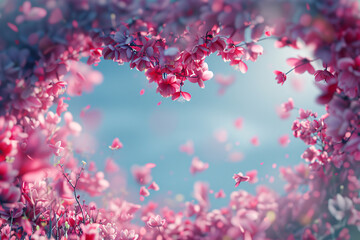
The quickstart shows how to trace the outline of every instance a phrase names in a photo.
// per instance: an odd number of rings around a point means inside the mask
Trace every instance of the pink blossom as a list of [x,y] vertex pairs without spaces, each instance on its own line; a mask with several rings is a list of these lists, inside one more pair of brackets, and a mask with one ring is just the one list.
[[93,224],[81,225],[81,228],[83,233],[80,239],[83,240],[95,240],[99,238],[99,224],[95,223],[91,223]]
[[120,240],[137,240],[139,236],[139,235],[135,233],[135,230],[130,230],[130,231],[126,229],[125,230],[121,230],[120,235]]
[[120,142],[119,138],[115,138],[112,143],[109,147],[111,150],[117,150],[123,148],[123,146],[122,142]]
[[166,220],[161,218],[161,216],[159,215],[154,216],[156,217],[152,216],[150,218],[147,222],[147,226],[149,226],[151,228],[156,228],[163,227],[166,222]]
[[278,139],[279,144],[283,147],[289,146],[288,145],[290,142],[289,136],[286,134],[282,136]]
[[277,81],[277,83],[283,85],[286,80],[286,78],[287,78],[285,73],[275,70],[274,73],[275,75],[276,73],[276,78],[275,78]]
[[335,77],[334,76],[332,73],[331,73],[326,69],[322,70],[317,70],[314,75],[315,77],[315,81],[319,82],[320,81],[325,80],[325,82],[331,81],[329,80]]
[[225,198],[226,196],[226,195],[223,190],[224,189],[220,189],[219,192],[215,193],[215,198]]
[[253,144],[255,146],[259,146],[260,143],[258,137],[256,136],[252,137],[250,140],[251,144]]
[[314,74],[315,72],[315,71],[314,67],[310,64],[310,60],[306,58],[298,57],[300,58],[291,58],[287,59],[287,64],[291,66],[292,67],[294,67],[295,73],[303,74],[306,70],[309,74]]
[[248,182],[250,183],[254,183],[258,182],[257,173],[258,173],[257,170],[252,170],[247,172],[246,172],[245,176],[248,177]]
[[162,80],[158,82],[158,86],[157,91],[158,92],[164,97],[168,97],[171,96],[180,90],[180,82],[177,80],[175,75],[168,74],[167,78],[163,79]]
[[319,154],[317,149],[313,146],[312,146],[308,148],[307,148],[301,156],[301,158],[305,159],[308,162],[313,163],[316,159],[316,158],[318,155]]
[[234,123],[234,125],[237,129],[241,129],[243,125],[243,118],[237,118]]
[[299,49],[299,47],[297,45],[297,41],[295,40],[291,40],[286,36],[279,38],[275,43],[275,47],[280,48],[287,46],[291,47],[295,49]]
[[150,195],[149,191],[143,186],[140,188],[140,194],[141,196],[145,196],[146,197]]
[[62,147],[61,146],[61,141],[57,141],[54,145],[52,144],[48,145],[53,149],[55,155],[58,156],[60,156],[61,152],[65,149]]
[[192,140],[188,140],[186,143],[179,146],[179,151],[182,152],[183,152],[189,155],[193,155],[194,153],[194,145]]
[[148,187],[148,189],[151,189],[155,191],[159,191],[160,189],[157,183],[153,181]]
[[305,110],[301,108],[299,110],[299,119],[306,119],[313,113],[309,110]]
[[284,110],[286,112],[288,112],[294,109],[294,103],[292,98],[290,98],[289,97],[288,102],[283,103],[281,106]]
[[208,71],[208,67],[207,63],[203,62],[200,67],[194,70],[195,77],[189,77],[188,80],[193,83],[198,83],[198,85],[202,88],[204,88],[205,87],[204,82],[212,78],[213,77],[213,73],[210,71]]
[[119,171],[119,167],[112,158],[108,158],[106,159],[105,168],[105,172],[110,173],[114,173]]
[[172,95],[172,100],[174,101],[180,98],[181,96],[182,98],[183,99],[187,101],[190,101],[191,100],[191,96],[188,92],[180,91],[182,92],[177,92]]
[[202,162],[198,157],[194,157],[192,160],[191,166],[190,168],[190,172],[193,174],[195,174],[199,172],[205,171],[209,166],[209,164],[207,163]]
[[240,186],[238,185],[242,182],[246,182],[249,181],[250,177],[246,176],[242,176],[244,175],[240,172],[238,174],[234,174],[233,179],[234,179],[236,183],[235,182],[235,187]]
[[12,152],[12,145],[10,144],[8,144],[4,142],[0,142],[0,162],[4,161],[8,155]]
[[137,182],[139,184],[144,185],[150,183],[150,182],[152,179],[151,173],[151,169],[146,167],[147,166],[133,166],[132,169],[132,173],[134,178]]

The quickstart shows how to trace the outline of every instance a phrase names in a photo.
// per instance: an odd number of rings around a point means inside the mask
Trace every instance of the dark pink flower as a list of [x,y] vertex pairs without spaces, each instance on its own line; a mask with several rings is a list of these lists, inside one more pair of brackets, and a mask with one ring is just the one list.
[[276,70],[275,69],[274,74],[276,74],[276,78],[275,78],[277,81],[277,83],[283,85],[286,80],[286,74],[282,72]]
[[175,75],[168,74],[166,79],[162,79],[162,80],[158,82],[158,86],[157,91],[158,92],[164,97],[168,97],[171,96],[180,90],[180,82],[177,80]]
[[325,70],[317,70],[314,75],[315,77],[315,81],[319,82],[320,81],[325,80],[325,82],[327,82],[331,79],[334,78],[334,75],[328,71],[326,70],[328,69],[323,69]]

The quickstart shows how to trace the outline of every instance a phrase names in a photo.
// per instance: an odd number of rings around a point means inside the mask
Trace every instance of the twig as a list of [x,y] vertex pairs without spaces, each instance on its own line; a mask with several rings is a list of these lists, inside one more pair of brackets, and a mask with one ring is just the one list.
[[77,177],[76,176],[76,180],[75,185],[72,184],[70,179],[69,179],[65,173],[64,169],[63,169],[62,165],[60,165],[63,171],[63,175],[66,179],[70,185],[73,189],[74,197],[81,211],[83,217],[82,221],[85,225],[85,216],[83,210],[79,201],[77,197],[76,188],[77,184],[83,170],[83,167],[81,168],[79,173]]

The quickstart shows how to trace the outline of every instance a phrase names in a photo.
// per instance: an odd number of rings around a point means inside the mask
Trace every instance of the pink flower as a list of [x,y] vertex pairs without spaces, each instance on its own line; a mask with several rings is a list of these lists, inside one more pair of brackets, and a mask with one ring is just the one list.
[[297,45],[297,41],[295,40],[291,40],[287,37],[286,36],[279,38],[275,43],[275,47],[280,48],[287,46],[289,46],[295,49],[299,49],[299,47]]
[[213,72],[209,71],[208,72],[208,67],[207,63],[203,62],[202,62],[199,68],[195,69],[194,71],[195,77],[189,77],[188,80],[193,83],[198,83],[198,85],[202,88],[204,88],[205,87],[204,82],[212,78],[213,76]]
[[106,159],[105,168],[105,172],[110,173],[118,172],[119,171],[119,167],[114,161],[112,158],[108,158]]
[[226,195],[223,190],[224,189],[220,189],[219,192],[215,193],[215,198],[225,198],[226,196]]
[[255,146],[259,146],[260,143],[258,137],[256,136],[252,137],[250,140],[251,144],[253,144]]
[[139,235],[135,233],[135,230],[130,230],[129,232],[126,228],[125,230],[121,230],[120,235],[120,240],[137,240],[139,236]]
[[245,176],[249,178],[248,181],[250,183],[254,183],[258,182],[257,174],[257,170],[250,170],[252,171],[248,171],[245,175],[247,175]]
[[150,195],[149,191],[143,186],[140,188],[140,194],[141,196],[145,196],[146,197]]
[[233,179],[234,179],[236,183],[235,182],[235,187],[240,186],[238,185],[242,182],[246,182],[249,181],[250,178],[247,176],[243,176],[243,175],[240,171],[238,174],[234,174]]
[[166,79],[162,79],[162,80],[158,82],[158,86],[157,91],[158,92],[164,97],[168,97],[171,96],[180,90],[180,82],[177,80],[175,75],[169,74]]
[[314,67],[310,64],[310,60],[306,58],[298,57],[300,58],[291,58],[287,59],[287,64],[293,67],[294,67],[295,73],[297,73],[301,74],[305,72],[306,71],[308,71],[308,73],[313,74],[315,73],[315,71]]
[[183,152],[189,155],[193,155],[194,153],[194,145],[192,140],[188,140],[185,144],[181,145],[180,144],[179,151],[182,152]]
[[299,110],[299,119],[306,119],[313,114],[312,113],[310,110],[305,110],[301,108]]
[[145,166],[134,166],[132,169],[132,173],[134,178],[137,182],[137,183],[142,185],[147,184],[152,180],[151,171],[151,169]]
[[275,78],[277,81],[277,83],[283,85],[286,80],[287,77],[286,74],[280,71],[275,70],[274,73],[275,75],[276,73],[276,78]]
[[202,162],[198,157],[194,157],[191,164],[190,171],[192,174],[196,174],[197,172],[201,172],[205,170],[209,167],[209,164],[207,163]]
[[61,141],[57,141],[54,145],[52,144],[48,145],[53,149],[55,155],[58,156],[60,156],[61,152],[65,149],[62,147],[61,146]]
[[315,81],[319,82],[320,81],[325,80],[325,82],[327,82],[331,79],[334,78],[334,75],[328,71],[326,70],[328,69],[323,69],[325,70],[317,70],[314,75],[315,77]]
[[123,144],[120,142],[119,138],[115,138],[113,141],[111,146],[108,147],[112,150],[117,150],[123,148]]
[[312,147],[307,148],[301,156],[301,158],[305,159],[306,161],[311,163],[315,162],[316,159],[318,155],[318,151],[314,146],[310,146]]
[[288,102],[283,103],[281,106],[284,110],[285,112],[289,112],[289,111],[293,110],[294,106],[294,103],[292,98],[290,98],[289,97]]
[[177,92],[172,95],[172,100],[174,101],[178,99],[180,98],[178,97],[183,97],[181,98],[187,101],[190,101],[191,99],[191,95],[187,92],[179,91],[181,92]]
[[12,146],[11,144],[7,144],[4,142],[0,142],[0,162],[5,161],[6,157],[10,154],[12,150]]
[[95,240],[99,239],[99,224],[95,223],[91,223],[93,224],[81,225],[81,228],[83,233],[80,239],[83,240]]
[[290,142],[289,136],[286,134],[282,136],[281,136],[278,141],[279,143],[282,147],[286,147]]
[[61,116],[62,113],[66,111],[67,111],[67,109],[69,105],[65,103],[64,102],[64,98],[60,98],[58,102],[58,104],[56,112],[58,116]]
[[148,189],[151,189],[155,191],[159,191],[160,188],[159,187],[157,183],[156,182],[152,182],[149,186]]
[[237,118],[234,122],[234,124],[235,128],[240,129],[242,128],[243,122],[243,118],[239,117],[241,118]]
[[224,94],[227,88],[235,82],[235,75],[226,76],[220,75],[222,74],[218,74],[216,75],[215,76],[215,81],[220,85],[220,89],[218,90],[218,94],[220,95]]
[[147,222],[147,226],[149,226],[151,228],[158,228],[164,226],[164,225],[166,222],[166,220],[161,218],[161,216],[160,215],[156,215],[154,218],[154,216],[150,217],[150,218]]

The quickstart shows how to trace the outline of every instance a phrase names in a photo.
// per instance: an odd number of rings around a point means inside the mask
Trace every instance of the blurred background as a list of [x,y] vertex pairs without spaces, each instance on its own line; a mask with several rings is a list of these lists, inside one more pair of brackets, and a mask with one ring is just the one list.
[[[276,83],[274,70],[287,71],[291,68],[286,63],[286,58],[299,56],[312,58],[309,49],[296,50],[275,48],[273,38],[258,43],[264,47],[264,53],[255,63],[247,62],[249,69],[244,75],[214,54],[205,59],[215,77],[205,83],[204,90],[186,80],[183,90],[192,94],[191,102],[173,101],[169,98],[164,98],[157,94],[155,85],[149,84],[142,71],[131,70],[127,64],[120,66],[113,62],[103,60],[95,69],[103,74],[104,81],[93,89],[93,93],[86,93],[79,97],[71,97],[69,111],[73,113],[74,119],[84,126],[83,133],[75,141],[75,148],[81,152],[78,156],[79,160],[94,161],[98,169],[103,170],[107,158],[111,157],[120,169],[118,173],[105,175],[111,180],[111,193],[135,203],[140,203],[139,186],[133,178],[131,171],[134,165],[142,166],[148,163],[157,164],[151,171],[153,180],[159,185],[160,191],[151,191],[151,195],[145,198],[144,202],[153,201],[165,204],[174,208],[181,208],[185,201],[193,201],[193,184],[198,181],[207,182],[210,190],[211,208],[226,206],[232,191],[242,189],[254,194],[258,185],[266,185],[283,195],[283,182],[279,175],[279,166],[293,166],[304,161],[299,157],[306,148],[305,144],[292,136],[291,125],[298,115],[298,110],[293,110],[289,118],[281,119],[276,110],[291,97],[297,108],[311,109],[321,116],[324,112],[324,107],[316,104],[315,100],[319,92],[314,83],[313,77],[307,74],[297,75],[293,72],[288,75],[288,79],[283,86]],[[245,173],[255,168],[258,172],[258,183],[252,184],[247,182],[243,183],[236,189],[232,174],[240,172]],[[209,164],[208,169],[194,175],[189,172],[193,157],[198,157],[201,161]],[[233,75],[236,79],[229,87],[225,87],[214,80],[218,74],[227,78]],[[108,147],[117,136],[123,144],[123,149],[113,151]],[[286,147],[279,145],[279,137],[289,135],[290,143]],[[222,188],[227,196],[218,200],[213,195]],[[315,61],[314,66],[317,70],[322,68]]]

